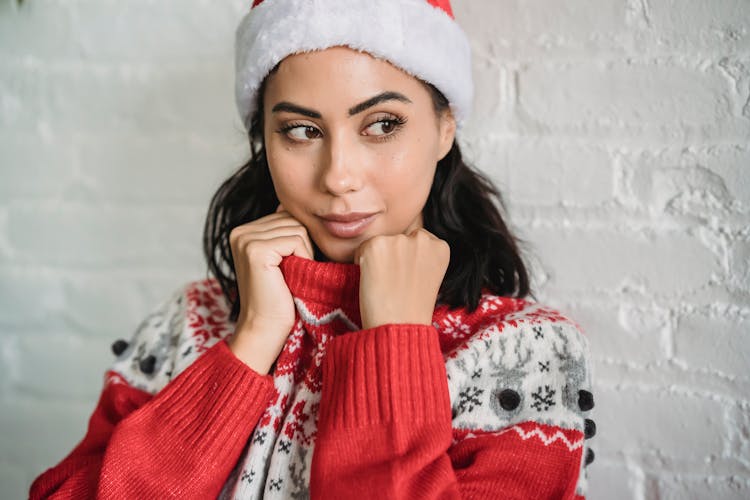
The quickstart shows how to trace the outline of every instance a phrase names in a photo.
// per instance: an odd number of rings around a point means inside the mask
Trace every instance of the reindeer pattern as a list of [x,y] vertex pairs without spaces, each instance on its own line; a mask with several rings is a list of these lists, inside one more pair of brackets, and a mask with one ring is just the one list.
[[[185,297],[181,289],[159,305],[140,322],[129,342],[120,341],[122,348],[111,368],[122,375],[132,386],[155,395],[164,386],[176,375],[175,369],[180,353],[179,346],[190,339],[185,339]],[[197,356],[182,360],[182,369],[188,366]]]
[[587,340],[574,325],[566,322],[553,323],[545,322],[519,322],[517,327],[507,326],[501,331],[494,325],[480,335],[476,335],[468,342],[466,350],[461,356],[446,361],[454,428],[467,428],[495,431],[520,422],[530,421],[572,429],[583,430],[583,414],[578,405],[579,391],[591,391],[591,379],[586,360],[588,349]]
[[[587,341],[576,325],[561,317],[550,319],[542,309],[534,313],[536,306],[530,305],[515,318],[510,315],[483,328],[478,327],[466,332],[467,325],[457,317],[455,322],[435,325],[442,338],[466,340],[453,355],[444,354],[452,412],[452,429],[500,431],[516,424],[529,421],[583,431],[583,414],[579,398],[581,391],[591,391],[591,376],[586,360],[588,349]],[[295,382],[293,371],[274,377],[276,396],[252,434],[219,498],[308,498],[310,469],[314,449],[320,390],[319,386]],[[196,338],[188,323],[191,309],[199,308],[198,314],[209,318],[213,311],[193,302],[181,290],[159,306],[141,322],[129,342],[122,341],[112,370],[120,374],[132,386],[154,394],[198,358],[200,346],[205,349],[220,341],[218,337]],[[296,302],[300,317],[305,317],[307,327],[338,320],[352,329],[357,328],[339,309],[319,318]],[[297,352],[304,334],[304,324],[299,320],[284,349]],[[319,365],[326,345],[323,341],[303,357],[313,357],[304,365]],[[582,463],[577,492],[584,492],[586,479]],[[461,331],[454,328],[460,321]],[[204,287],[202,281],[193,287]],[[302,363],[301,357],[294,363]]]

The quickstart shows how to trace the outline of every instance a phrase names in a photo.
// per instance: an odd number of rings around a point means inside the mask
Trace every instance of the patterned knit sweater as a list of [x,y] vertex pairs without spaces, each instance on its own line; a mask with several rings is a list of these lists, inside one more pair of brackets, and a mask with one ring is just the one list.
[[587,442],[596,429],[588,414],[593,406],[587,341],[575,324],[555,311],[531,302],[484,293],[475,312],[437,304],[431,325],[389,324],[362,330],[358,303],[359,265],[314,261],[291,255],[283,259],[280,267],[296,305],[296,321],[271,374],[262,376],[235,357],[225,341],[234,331],[218,282],[212,279],[189,283],[156,308],[140,325],[131,339],[113,343],[117,358],[106,373],[104,387],[84,438],[63,461],[40,475],[31,486],[30,498],[214,498],[419,499],[425,498],[582,499],[586,489],[586,467],[594,458]]

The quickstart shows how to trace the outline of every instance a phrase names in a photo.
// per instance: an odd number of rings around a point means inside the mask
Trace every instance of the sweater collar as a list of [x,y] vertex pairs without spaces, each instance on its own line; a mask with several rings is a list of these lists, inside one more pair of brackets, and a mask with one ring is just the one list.
[[307,302],[333,307],[339,307],[348,312],[356,312],[356,316],[359,317],[359,292],[360,266],[356,264],[333,262],[321,262],[293,255],[283,257],[279,266],[292,296]]

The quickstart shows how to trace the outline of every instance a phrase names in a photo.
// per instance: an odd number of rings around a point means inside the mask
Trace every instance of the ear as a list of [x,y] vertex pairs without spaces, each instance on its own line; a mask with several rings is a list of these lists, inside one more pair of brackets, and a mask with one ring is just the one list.
[[455,138],[456,128],[456,121],[450,109],[446,109],[441,115],[439,119],[439,132],[440,136],[439,141],[439,152],[438,161],[442,160],[448,153],[451,149]]

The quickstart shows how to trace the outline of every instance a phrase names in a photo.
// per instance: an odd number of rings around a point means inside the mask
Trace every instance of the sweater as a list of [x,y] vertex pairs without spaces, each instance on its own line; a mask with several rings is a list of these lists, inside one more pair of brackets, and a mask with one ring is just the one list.
[[211,278],[184,284],[150,313],[129,339],[113,343],[116,358],[106,372],[103,388],[83,439],[60,463],[44,472],[31,485],[30,498],[168,498],[459,499],[584,499],[588,465],[594,458],[588,444],[595,431],[587,339],[575,323],[554,310],[527,300],[492,295],[484,288],[476,311],[436,304],[431,325],[395,323],[360,329],[358,264],[319,262],[292,255],[283,258],[279,266],[295,302],[295,323],[270,374],[261,375],[234,356],[226,341],[235,330],[217,280]]

